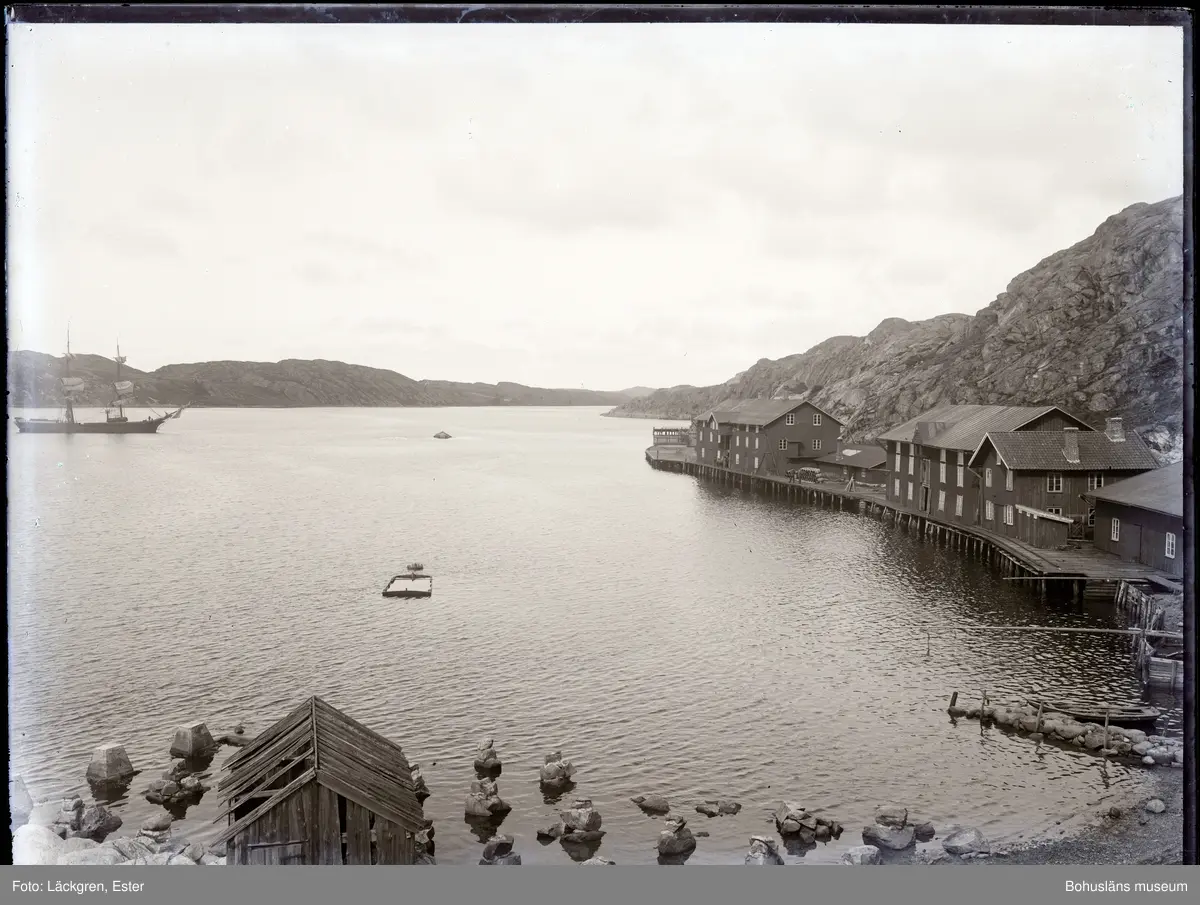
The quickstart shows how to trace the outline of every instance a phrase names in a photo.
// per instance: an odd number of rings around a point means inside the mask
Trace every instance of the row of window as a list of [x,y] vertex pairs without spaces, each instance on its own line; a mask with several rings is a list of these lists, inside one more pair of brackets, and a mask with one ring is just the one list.
[[[811,442],[811,447],[813,451],[821,451],[823,447],[821,439],[813,439]],[[788,449],[789,441],[781,438],[778,442],[778,449],[785,452]],[[701,446],[700,455],[702,458],[705,456],[706,448]],[[759,449],[758,438],[755,438],[753,449]],[[740,447],[740,437],[735,438],[735,447]],[[749,437],[746,447],[750,449]],[[711,432],[709,439],[712,439]]]
[[[796,416],[794,413],[790,413],[785,416],[785,426],[794,426],[796,423]],[[814,413],[812,417],[812,425],[818,427],[822,425],[822,415],[819,413]]]
[[[1164,553],[1166,558],[1174,559],[1176,555],[1176,535],[1168,532],[1165,536],[1165,544]],[[1111,527],[1110,538],[1112,542],[1120,542],[1120,521],[1118,517],[1111,520]]]
[[[1061,473],[1049,473],[1046,478],[1047,492],[1058,493],[1063,491],[1063,479]],[[1104,487],[1104,474],[1100,472],[1087,474],[1087,490],[1093,491]],[[965,453],[956,452],[956,483],[959,488],[964,486],[964,467]],[[945,450],[940,450],[939,475],[940,483],[947,484],[947,458]],[[894,456],[895,472],[899,473],[902,469],[901,445],[897,444]],[[1010,491],[1014,490],[1013,472],[1005,469],[1005,490]],[[985,486],[989,488],[993,486],[992,468],[988,467],[985,470]],[[916,456],[909,454],[907,474],[914,475]]]

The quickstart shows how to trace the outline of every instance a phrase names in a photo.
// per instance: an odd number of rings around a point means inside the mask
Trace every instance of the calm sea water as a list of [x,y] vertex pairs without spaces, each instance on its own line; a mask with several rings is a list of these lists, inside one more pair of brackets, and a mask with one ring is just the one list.
[[[576,795],[593,799],[609,831],[598,852],[621,863],[653,863],[660,824],[628,802],[635,794],[664,793],[695,829],[707,831],[690,863],[739,863],[751,834],[772,830],[770,811],[786,797],[848,825],[842,840],[793,858],[836,861],[880,803],[897,802],[941,827],[963,821],[999,838],[1049,823],[1122,785],[1133,790],[1148,777],[1079,752],[1046,748],[965,722],[953,726],[944,712],[949,693],[1007,701],[1041,691],[1131,701],[1144,699],[1130,667],[1128,642],[1114,636],[988,632],[1006,624],[1113,625],[1111,615],[1047,606],[957,555],[868,518],[757,499],[647,467],[650,422],[599,418],[600,408],[191,410],[153,436],[18,436],[10,427],[10,765],[38,798],[80,789],[90,753],[100,742],[122,742],[142,774],[117,806],[131,827],[157,811],[138,793],[167,766],[174,726],[202,718],[217,733],[242,722],[255,734],[313,693],[399,743],[427,775],[439,863],[475,863],[482,847],[461,816],[477,740],[493,735],[505,765],[498,787],[514,809],[503,824],[526,863],[569,863],[563,848],[534,840],[558,810],[538,792],[537,770],[546,752],[559,747],[578,767]],[[435,574],[435,596],[429,601],[390,601],[379,596],[386,579],[416,558]],[[178,827],[194,839],[212,838],[218,797],[210,792]],[[708,820],[692,809],[709,796],[740,800],[742,813]],[[1167,729],[1178,727],[1179,710],[1167,696]]]

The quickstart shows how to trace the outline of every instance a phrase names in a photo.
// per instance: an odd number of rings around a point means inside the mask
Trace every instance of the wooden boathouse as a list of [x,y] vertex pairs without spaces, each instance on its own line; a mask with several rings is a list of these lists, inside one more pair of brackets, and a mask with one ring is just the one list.
[[416,862],[416,836],[424,827],[423,810],[416,797],[409,763],[400,748],[314,695],[234,755],[225,767],[229,774],[218,786],[225,803],[217,821],[227,817],[228,825],[213,844],[227,843],[227,865],[258,865],[407,865]]

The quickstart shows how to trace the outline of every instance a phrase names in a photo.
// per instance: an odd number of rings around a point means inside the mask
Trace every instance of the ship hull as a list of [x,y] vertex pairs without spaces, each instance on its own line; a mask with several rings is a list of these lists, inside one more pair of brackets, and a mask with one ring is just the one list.
[[19,431],[23,433],[74,434],[155,434],[167,418],[158,418],[139,421],[89,422],[74,422],[39,419],[28,419],[16,418],[14,420]]

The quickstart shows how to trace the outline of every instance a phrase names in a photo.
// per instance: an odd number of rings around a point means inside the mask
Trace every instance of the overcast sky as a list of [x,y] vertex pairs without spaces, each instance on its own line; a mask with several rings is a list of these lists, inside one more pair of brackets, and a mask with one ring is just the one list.
[[1165,28],[805,25],[437,26],[21,26],[10,33],[9,327],[11,344],[59,354],[70,319],[73,350],[111,355],[117,339],[134,367],[222,359],[328,358],[397,370],[412,377],[609,389],[722,382],[760,359],[801,352],[833,334],[865,334],[887,316],[916,319],[986,307],[1016,274],[1092,233],[1106,217],[1133,203],[1157,201],[1182,192],[1182,32]]

